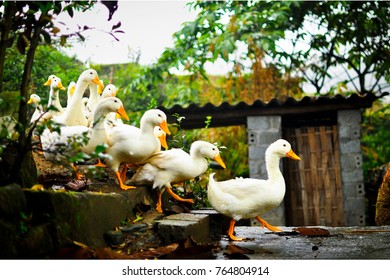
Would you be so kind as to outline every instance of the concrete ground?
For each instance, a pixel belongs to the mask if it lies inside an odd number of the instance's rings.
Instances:
[[[251,259],[390,259],[390,226],[372,227],[308,227],[311,228],[319,228],[328,230],[330,234],[327,236],[302,236],[292,229],[295,227],[280,227],[284,231],[280,234],[274,233],[260,227],[242,227],[235,227],[236,236],[241,237],[246,237],[248,240],[237,242],[229,241],[226,235],[222,236],[220,243],[222,249],[217,254],[217,259],[227,259],[227,253],[232,250],[232,245],[238,246],[239,256]]]

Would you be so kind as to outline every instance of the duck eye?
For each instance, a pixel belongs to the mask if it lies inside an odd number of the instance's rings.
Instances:
[[[286,144],[283,144],[284,147],[286,147]]]

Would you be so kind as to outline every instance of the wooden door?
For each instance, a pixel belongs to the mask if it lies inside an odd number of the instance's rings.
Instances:
[[[292,226],[322,225],[327,226],[342,226],[344,223],[343,202],[340,163],[339,146],[337,125],[324,125],[320,126],[307,126],[283,129],[284,136],[292,145],[295,152],[301,157],[301,161],[284,160],[284,170],[286,181],[286,217],[287,225]]]

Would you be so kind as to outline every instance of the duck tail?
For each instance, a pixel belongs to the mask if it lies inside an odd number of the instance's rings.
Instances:
[[[208,199],[211,205],[214,207],[214,202],[216,199],[218,195],[218,188],[217,183],[214,179],[214,177],[215,173],[211,173],[209,176],[209,180],[207,190],[208,195]]]

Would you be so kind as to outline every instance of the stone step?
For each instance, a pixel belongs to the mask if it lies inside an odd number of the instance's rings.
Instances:
[[[180,213],[168,216],[164,219],[156,222],[156,228],[161,239],[167,244],[180,241],[185,239],[190,238],[198,244],[206,244],[209,240],[209,216],[205,214]]]
[[[104,233],[113,229],[124,221],[136,218],[134,211],[137,205],[142,204],[154,206],[153,198],[148,187],[140,187],[127,191],[118,191],[114,193],[82,192],[58,192],[45,190],[41,191],[35,191],[28,189],[22,189],[17,185],[11,185],[0,188],[0,230],[3,234],[0,238],[1,251],[0,257],[11,258],[29,258],[44,257],[51,254],[60,248],[71,245],[75,241],[82,243],[91,248],[99,248],[107,246],[104,237]]]

